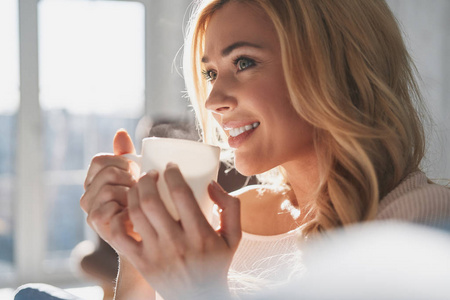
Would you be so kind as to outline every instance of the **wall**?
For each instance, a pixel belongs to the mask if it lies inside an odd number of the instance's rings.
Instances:
[[[386,0],[400,23],[405,34],[407,44],[421,76],[422,80],[420,84],[425,100],[435,124],[431,129],[430,142],[426,160],[424,164],[425,169],[431,178],[450,178],[450,102],[448,98],[450,93],[450,1],[446,0]]]

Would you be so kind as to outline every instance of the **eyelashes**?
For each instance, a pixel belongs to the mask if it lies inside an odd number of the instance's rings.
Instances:
[[[215,80],[217,76],[217,75],[216,71],[212,70],[202,70],[202,75],[205,80],[210,82],[211,81]]]
[[[242,71],[254,65],[255,65],[255,61],[252,59],[245,57],[239,57],[235,59],[233,63],[237,67],[239,71]]]
[[[256,61],[253,59],[244,56],[240,56],[233,60],[233,65],[237,68],[237,72],[240,72],[245,70],[256,65]],[[202,75],[205,80],[210,82],[215,80],[217,77],[217,71],[212,69],[204,69],[206,70],[202,70]]]

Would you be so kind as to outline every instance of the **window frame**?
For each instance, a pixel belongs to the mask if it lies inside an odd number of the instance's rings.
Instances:
[[[46,202],[44,198],[44,184],[45,176],[43,163],[44,147],[43,121],[39,98],[38,12],[39,0],[18,0],[18,21],[20,102],[17,114],[17,145],[15,161],[15,175],[13,187],[13,229],[14,248],[13,253],[14,259],[13,274],[7,274],[4,281],[0,283],[0,287],[9,287],[31,282],[43,282],[59,285],[79,283],[81,279],[67,266],[55,269],[45,267],[47,240],[47,232],[45,216],[46,210]],[[143,4],[144,8],[145,31],[144,36],[144,56],[145,63],[144,72],[145,110],[144,114],[150,117],[163,113],[179,117],[191,118],[191,113],[187,113],[185,103],[178,101],[184,88],[183,78],[171,70],[160,75],[161,70],[167,69],[167,64],[173,65],[173,57],[168,56],[166,49],[176,54],[182,45],[182,27],[165,28],[162,32],[158,32],[161,22],[158,22],[157,12],[162,9],[173,9],[178,6],[178,14],[171,14],[172,20],[182,20],[190,1],[180,0],[180,5],[174,5],[168,1],[134,0],[104,0],[109,1],[137,2]],[[167,34],[179,35],[181,39],[179,45],[173,45],[173,39],[167,39]],[[170,80],[163,84],[154,79],[158,76],[169,76]],[[162,59],[158,56],[165,52],[166,58]],[[168,100],[160,101],[160,97]]]

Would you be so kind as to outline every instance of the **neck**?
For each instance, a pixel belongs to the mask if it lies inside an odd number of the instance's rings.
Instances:
[[[293,199],[293,203],[303,212],[306,210],[304,208],[312,201],[315,201],[315,193],[319,184],[318,164],[316,155],[315,154],[305,159],[293,161],[287,163],[282,166],[286,172],[287,178],[292,188],[294,194],[295,202]]]

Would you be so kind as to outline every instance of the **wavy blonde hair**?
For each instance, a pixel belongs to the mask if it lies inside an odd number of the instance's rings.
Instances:
[[[304,233],[309,234],[357,222],[373,219],[377,213],[379,200],[395,187],[410,173],[418,170],[425,151],[424,131],[419,113],[425,112],[415,77],[416,70],[403,42],[402,35],[395,18],[386,3],[380,0],[349,0],[343,1],[321,0],[214,0],[197,3],[186,40],[184,63],[185,78],[190,98],[198,117],[205,141],[212,143],[219,143],[224,140],[221,132],[211,115],[204,107],[208,91],[206,83],[201,77],[201,63],[205,42],[205,32],[209,21],[214,12],[230,1],[250,3],[263,9],[273,22],[279,38],[284,73],[292,104],[299,116],[314,126],[315,148],[318,156],[320,181],[316,199],[308,208],[308,213],[314,218],[304,225]]]

